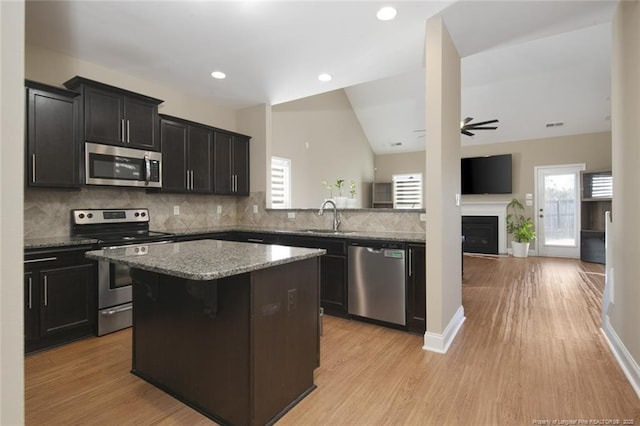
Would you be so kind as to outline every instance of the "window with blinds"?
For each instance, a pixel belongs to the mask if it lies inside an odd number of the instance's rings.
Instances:
[[[271,208],[276,209],[285,209],[291,207],[291,160],[277,157],[272,157],[271,162]]]
[[[422,202],[422,174],[404,174],[400,175],[392,175],[393,187],[393,207],[396,209],[423,209]]]
[[[585,172],[583,175],[583,199],[611,199],[613,194],[612,189],[613,181],[611,172]]]

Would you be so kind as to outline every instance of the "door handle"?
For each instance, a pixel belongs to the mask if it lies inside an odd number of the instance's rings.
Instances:
[[[145,177],[147,184],[150,182],[151,176],[151,169],[149,157],[150,156],[146,155],[144,156],[145,166]]]
[[[35,183],[36,181],[36,154],[32,154],[32,182]]]

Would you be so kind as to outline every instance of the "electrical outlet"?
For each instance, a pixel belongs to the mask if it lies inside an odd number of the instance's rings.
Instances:
[[[426,213],[420,213],[420,217],[419,215],[420,221],[426,222]]]
[[[173,214],[175,215],[179,215],[180,213],[180,207],[177,205],[173,207]]]
[[[296,213],[294,212],[288,212],[287,215],[288,218],[291,219],[295,219],[296,215]]]
[[[258,205],[253,205],[253,213],[256,214],[258,213]]]
[[[222,212],[222,207],[221,205],[217,205],[217,206],[216,210],[217,214],[221,214]]]
[[[292,311],[296,309],[297,305],[297,289],[289,289],[287,293],[287,309],[288,311]]]

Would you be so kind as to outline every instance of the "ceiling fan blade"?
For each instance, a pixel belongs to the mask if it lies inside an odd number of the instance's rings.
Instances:
[[[465,129],[461,129],[461,133],[466,135],[469,136],[474,136],[474,134],[470,132]]]
[[[496,127],[482,127],[472,126],[468,126],[464,129],[469,130],[495,130],[498,128]]]
[[[467,117],[463,120],[463,124],[465,125],[474,119],[471,117]]]
[[[483,122],[473,123],[469,124],[469,127],[475,127],[487,124],[497,123],[500,121],[496,119],[492,120],[484,121]]]
[[[417,130],[413,130],[413,132],[425,132],[425,129],[415,129]]]

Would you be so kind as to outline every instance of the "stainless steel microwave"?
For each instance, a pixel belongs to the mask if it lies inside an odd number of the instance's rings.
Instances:
[[[162,154],[157,152],[90,143],[85,143],[85,183],[91,185],[134,186],[132,187],[162,188]]]

